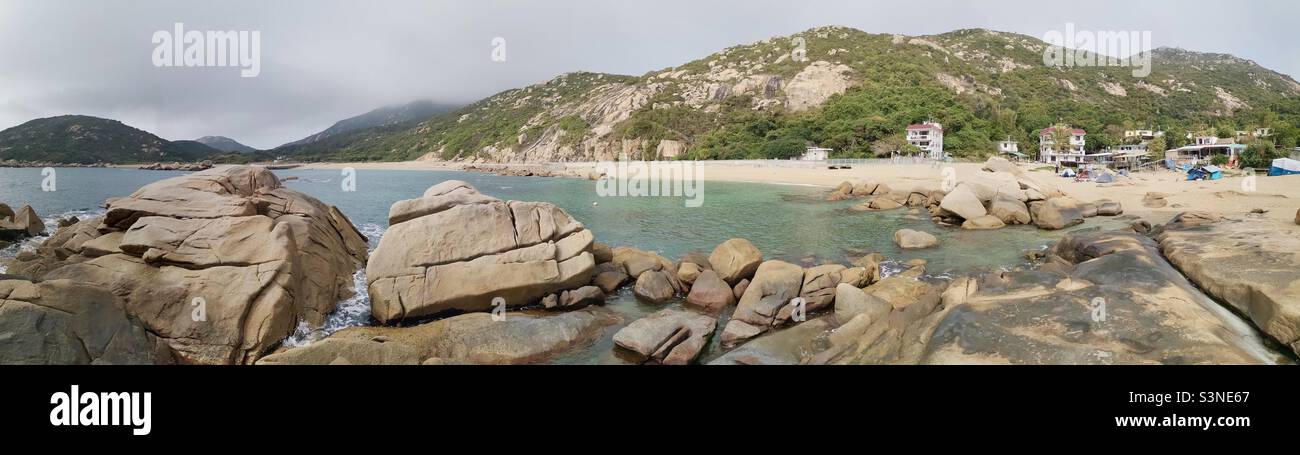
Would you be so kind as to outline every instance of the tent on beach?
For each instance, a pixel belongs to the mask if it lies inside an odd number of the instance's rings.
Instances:
[[[1222,170],[1216,166],[1212,165],[1204,165],[1193,167],[1187,174],[1187,180],[1217,180],[1222,178]]]
[[[1289,158],[1280,158],[1272,161],[1272,165],[1268,173],[1269,176],[1290,175],[1300,174],[1300,161]]]
[[[1075,171],[1071,168],[1066,167],[1059,175],[1062,177],[1073,177],[1076,175]]]
[[[1095,179],[1096,183],[1115,183],[1115,175],[1108,172],[1103,172],[1098,175]]]

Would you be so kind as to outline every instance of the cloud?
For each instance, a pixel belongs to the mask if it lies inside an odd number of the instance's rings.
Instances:
[[[1300,15],[1296,1],[1252,2],[1249,8],[1230,1],[1110,1],[1078,2],[1022,1],[985,2],[938,0],[919,3],[908,1],[605,1],[585,0],[525,1],[276,1],[190,1],[84,2],[47,0],[0,4],[0,129],[38,117],[74,113],[114,118],[170,139],[190,139],[206,135],[223,135],[265,149],[323,130],[335,121],[384,105],[420,99],[465,103],[505,90],[546,80],[565,72],[583,70],[637,75],[697,59],[727,47],[823,25],[843,25],[877,33],[927,34],[979,27],[1039,36],[1070,21],[1087,30],[1151,30],[1156,44],[1235,54],[1288,74],[1300,74],[1300,53],[1291,46],[1300,36],[1287,22]],[[234,68],[158,68],[151,63],[152,33],[170,28],[179,21],[189,30],[259,30],[262,42],[261,75],[242,79]],[[1193,24],[1203,22],[1207,11],[1230,11],[1232,20],[1215,19],[1221,34]],[[492,39],[506,38],[507,62],[491,61]]]

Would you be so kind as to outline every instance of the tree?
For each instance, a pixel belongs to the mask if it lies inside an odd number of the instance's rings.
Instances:
[[[1051,150],[1056,153],[1066,153],[1070,148],[1070,141],[1073,135],[1073,128],[1063,124],[1055,124],[1051,129],[1050,136],[1052,141]]]
[[[1267,140],[1258,140],[1251,143],[1241,155],[1241,167],[1246,168],[1265,169],[1271,167],[1273,160],[1282,157],[1275,147],[1273,143]]]
[[[1188,144],[1188,140],[1186,137],[1188,131],[1181,127],[1176,126],[1168,129],[1163,137],[1166,138],[1166,146],[1170,148],[1178,148]]]
[[[1148,156],[1152,159],[1163,159],[1166,148],[1167,150],[1165,136],[1157,136],[1148,143]]]

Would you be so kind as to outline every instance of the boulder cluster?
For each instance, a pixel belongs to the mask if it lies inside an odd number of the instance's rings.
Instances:
[[[86,342],[86,354],[27,359],[33,362],[94,361],[117,363],[156,363],[173,360],[183,363],[212,364],[252,363],[278,346],[301,321],[319,326],[340,301],[353,295],[353,275],[367,259],[366,240],[340,211],[304,194],[282,187],[272,172],[257,167],[229,166],[164,180],[143,187],[128,197],[107,200],[107,214],[63,227],[33,251],[22,252],[8,266],[13,289],[41,291],[29,298],[5,297],[41,307],[69,311],[67,331],[24,330],[9,335],[29,344]],[[136,355],[114,355],[112,349],[121,333],[133,334],[121,341],[136,346],[165,345],[164,351],[141,351]],[[59,303],[58,294],[91,296],[81,301]],[[92,340],[111,340],[98,351],[90,349]]]
[[[138,169],[143,170],[159,170],[182,171],[196,172],[211,169],[215,164],[211,161],[205,161],[194,163],[182,163],[178,162],[166,163],[157,162],[150,164],[139,166]]]
[[[853,206],[853,210],[868,211],[890,210],[904,207],[925,208],[935,223],[947,226],[959,226],[965,229],[995,229],[1010,225],[1033,225],[1042,229],[1057,230],[1083,223],[1085,218],[1096,216],[1114,216],[1122,214],[1123,210],[1118,202],[1103,200],[1087,203],[1075,200],[1048,183],[1038,180],[1014,164],[1002,158],[992,157],[985,164],[982,172],[956,182],[950,190],[920,186],[906,190],[895,189],[884,183],[870,182],[843,182],[832,191],[826,199],[834,201],[868,197],[868,201]]]

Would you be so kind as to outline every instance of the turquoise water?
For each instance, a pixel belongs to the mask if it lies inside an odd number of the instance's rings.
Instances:
[[[680,197],[598,197],[595,182],[579,179],[516,177],[445,171],[395,171],[359,169],[354,193],[342,191],[340,170],[296,170],[276,171],[287,186],[337,206],[370,238],[372,249],[386,228],[388,208],[395,201],[419,197],[427,187],[448,179],[465,180],[486,194],[505,199],[552,202],[567,210],[596,234],[597,240],[615,246],[626,245],[657,252],[673,260],[690,251],[708,252],[730,237],[745,237],[754,243],[768,259],[780,259],[807,266],[828,262],[848,264],[850,257],[879,251],[890,259],[885,272],[898,271],[899,263],[918,258],[927,260],[929,274],[941,276],[996,270],[1027,264],[1022,254],[1027,250],[1044,248],[1064,233],[1020,226],[991,231],[972,231],[934,226],[923,210],[920,219],[906,219],[906,209],[886,212],[858,212],[848,209],[861,201],[825,202],[826,188],[746,183],[705,182],[703,206],[689,209]],[[185,172],[114,169],[57,169],[55,192],[41,192],[41,169],[0,169],[0,201],[15,207],[30,203],[53,230],[53,221],[68,214],[83,216],[101,213],[104,198],[128,195],[140,186]],[[625,359],[613,349],[612,336],[621,326],[612,327],[599,343],[555,359],[562,363],[625,363]],[[319,336],[343,327],[368,323],[370,306],[364,295],[343,303]],[[908,228],[934,233],[942,243],[937,249],[900,251],[891,240],[894,230]],[[637,302],[627,290],[609,300],[607,307],[623,316],[626,323],[663,308]],[[1080,228],[1123,225],[1121,221],[1094,218]],[[300,345],[311,338],[304,326],[287,343]],[[716,336],[704,359],[721,354]],[[0,251],[0,259],[14,255],[21,244]],[[727,322],[724,314],[718,330]]]

